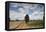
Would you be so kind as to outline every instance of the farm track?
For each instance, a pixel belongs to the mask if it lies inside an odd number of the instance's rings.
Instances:
[[[21,23],[16,26],[16,28],[18,28],[22,25],[23,27],[23,24]]]
[[[23,29],[24,27],[25,26],[26,26],[24,22],[21,22],[20,24],[16,26],[16,29]]]
[[[10,22],[10,28],[14,28],[19,29],[30,28],[26,25],[25,21],[21,22]]]
[[[23,26],[27,26],[23,23],[22,22],[19,26],[18,25],[16,29],[23,29],[25,27]]]

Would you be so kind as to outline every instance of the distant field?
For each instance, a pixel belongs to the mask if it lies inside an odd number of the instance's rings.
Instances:
[[[31,26],[34,27],[38,28],[43,27],[44,22],[41,20],[32,20],[26,24],[31,27]]]
[[[9,29],[16,29],[14,28],[18,29],[22,29],[31,28],[39,28],[43,27],[44,22],[41,20],[31,20],[27,22],[29,23],[25,23],[25,21],[21,21],[23,20],[19,21],[11,20],[9,26],[10,26]]]

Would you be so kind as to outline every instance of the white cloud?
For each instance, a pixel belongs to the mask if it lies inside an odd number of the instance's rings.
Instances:
[[[24,20],[25,15],[29,13],[30,10],[28,9],[30,9],[34,12],[30,14],[32,15],[29,15],[31,21],[32,20],[43,19],[43,12],[42,9],[44,8],[39,9],[39,7],[37,10],[38,4],[28,4],[30,5],[26,4],[17,4],[13,3],[15,4],[11,7],[15,7],[22,6],[24,8],[20,8],[17,10],[21,12],[17,12],[14,10],[10,10],[10,19],[13,20],[19,19],[20,20]],[[40,12],[41,10],[42,12]]]
[[[10,7],[17,7],[18,6],[17,3],[10,3]]]
[[[9,15],[11,20],[15,20],[15,16],[16,16],[14,11],[11,11],[10,9]]]
[[[43,18],[43,14],[45,13],[36,11],[33,13],[32,14],[32,19],[39,20],[39,19],[42,20]]]
[[[13,11],[10,10],[10,19],[13,20],[19,19],[20,20],[24,20],[24,16],[25,16],[24,12],[20,11],[22,12],[20,13]]]

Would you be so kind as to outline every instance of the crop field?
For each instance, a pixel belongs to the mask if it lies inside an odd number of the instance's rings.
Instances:
[[[22,29],[33,28],[42,28],[44,23],[43,20],[31,20],[27,22],[29,23],[27,23],[24,21],[23,20],[19,21],[11,20],[9,26],[10,26],[9,29]]]

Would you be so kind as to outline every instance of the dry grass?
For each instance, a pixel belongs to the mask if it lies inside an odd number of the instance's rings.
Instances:
[[[41,21],[38,22],[38,21],[31,22],[31,21],[27,23],[24,22],[26,21],[10,21],[9,27],[10,25],[9,29],[21,29],[32,28],[40,28],[42,26],[43,28],[43,22]]]

